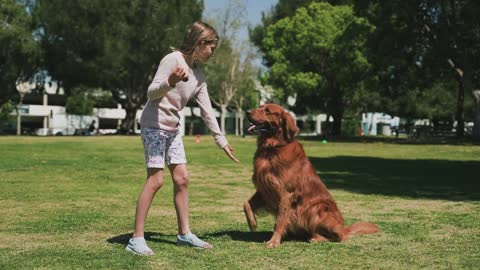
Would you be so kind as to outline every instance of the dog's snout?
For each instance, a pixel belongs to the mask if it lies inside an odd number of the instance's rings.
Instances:
[[[251,115],[253,111],[250,109],[251,110],[247,110],[246,113],[247,115]]]

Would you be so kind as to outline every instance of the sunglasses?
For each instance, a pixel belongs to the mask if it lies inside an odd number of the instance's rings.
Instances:
[[[201,44],[206,45],[213,45],[217,46],[218,44],[218,39],[213,39],[209,40],[205,39],[202,39],[201,42]]]

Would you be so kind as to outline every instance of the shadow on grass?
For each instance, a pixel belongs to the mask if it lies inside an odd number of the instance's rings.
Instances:
[[[309,157],[323,181],[329,189],[341,189],[357,193],[432,199],[440,199],[456,201],[467,200],[480,200],[480,182],[479,177],[480,161],[423,160],[386,159],[367,157],[338,156],[329,158]]]
[[[197,235],[201,238],[217,238],[226,236],[230,238],[235,241],[251,242],[255,242],[262,243],[268,241],[271,237],[274,232],[256,232],[234,231],[222,231],[220,232],[210,233],[202,235]],[[176,239],[176,235],[170,235],[159,233],[149,232],[145,232],[145,239],[150,242],[164,243],[172,245],[176,245],[176,242],[168,239]],[[128,242],[132,235],[132,233],[128,233],[112,237],[106,240],[109,244],[118,244],[124,246],[128,245]],[[290,239],[286,239],[287,241]]]
[[[396,144],[419,145],[480,145],[480,142],[472,139],[471,137],[459,138],[449,136],[427,137],[424,136],[416,137],[399,138],[393,137],[371,136],[366,136],[334,137],[318,135],[319,136],[300,136],[298,139],[306,141],[319,141],[326,140],[330,142],[340,142],[363,143],[380,143]]]
[[[250,231],[225,231],[208,234],[204,236],[211,237],[224,237],[226,236],[235,241],[249,242],[264,243],[271,239],[273,232],[273,226],[271,231],[252,232]],[[288,233],[282,238],[282,242],[308,242],[309,238],[308,235],[303,234],[293,235]]]
[[[261,232],[257,232],[235,231],[220,231],[222,232],[211,233],[209,234],[205,234],[205,236],[210,237],[225,237],[225,236],[229,237],[233,240],[235,241],[254,242],[258,242],[260,243],[268,241],[271,237],[273,233],[274,232],[267,232],[265,231]]]
[[[155,242],[164,243],[175,245],[177,245],[175,241],[165,239],[165,238],[169,238],[174,239],[176,235],[168,235],[160,233],[150,232],[145,232],[144,236],[147,241]],[[132,235],[132,233],[127,233],[129,234],[124,234],[116,236],[113,237],[106,240],[109,243],[114,244],[118,244],[126,246],[128,242]]]
[[[208,239],[211,238],[218,238],[229,237],[231,240],[236,241],[248,242],[263,243],[267,242],[271,237],[273,233],[273,227],[271,231],[264,231],[258,232],[242,231],[234,230],[214,232],[215,233],[209,233],[202,235],[198,235],[201,239],[204,238]],[[164,238],[175,239],[175,235],[168,235],[159,233],[147,232],[145,234],[145,239],[150,242],[164,243],[172,245],[176,245],[175,241],[168,240]],[[106,240],[111,244],[118,244],[124,246],[126,246],[132,234],[130,233],[119,235]],[[307,242],[308,240],[306,236],[302,236],[286,235],[282,241],[285,242],[293,241],[296,242]]]

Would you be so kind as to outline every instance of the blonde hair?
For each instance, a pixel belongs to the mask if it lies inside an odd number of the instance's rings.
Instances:
[[[197,21],[192,24],[188,29],[184,37],[183,43],[178,50],[185,55],[192,55],[197,47],[201,42],[202,40],[209,39],[219,39],[218,35],[215,29],[208,24],[203,22]]]

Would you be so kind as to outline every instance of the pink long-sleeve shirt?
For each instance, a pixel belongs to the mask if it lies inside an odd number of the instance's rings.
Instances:
[[[161,61],[154,78],[148,88],[147,94],[148,99],[143,111],[140,121],[141,127],[158,128],[169,131],[178,131],[180,118],[179,113],[186,105],[189,99],[194,95],[201,110],[201,117],[214,137],[217,145],[222,149],[229,143],[221,131],[218,124],[210,101],[204,74],[198,67],[192,69],[187,64],[181,52],[175,51],[164,57]],[[172,72],[177,66],[186,70],[188,75],[188,82],[179,81],[173,88],[168,83],[168,78]]]

